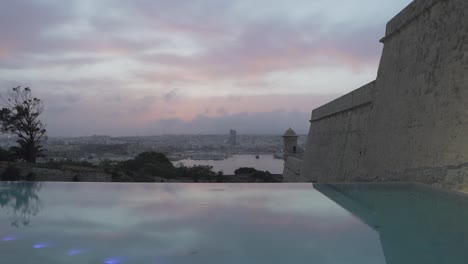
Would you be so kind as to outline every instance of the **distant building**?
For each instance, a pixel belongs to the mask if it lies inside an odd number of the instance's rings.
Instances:
[[[283,137],[284,149],[284,157],[295,155],[299,152],[298,147],[298,136],[294,130],[290,128],[289,128],[282,137]]]
[[[285,164],[283,172],[283,178],[285,174],[288,178],[284,178],[285,181],[290,181],[299,177],[302,164],[302,157],[304,150],[298,147],[298,136],[295,131],[289,128],[282,137],[283,137],[284,148],[283,153],[283,159],[285,160]]]
[[[237,131],[232,129],[231,128],[230,133],[229,139],[228,141],[229,145],[234,146],[238,145],[237,144]]]

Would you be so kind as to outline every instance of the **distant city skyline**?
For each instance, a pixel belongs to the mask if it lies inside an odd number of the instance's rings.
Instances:
[[[99,134],[122,136],[169,134],[226,134],[232,126],[241,134],[281,134],[289,127],[293,127],[299,135],[307,133],[311,110],[316,107],[375,79],[382,46],[378,41],[385,33],[385,23],[408,4],[411,0],[359,0],[341,1],[319,0],[233,1],[203,0],[199,1],[125,0],[70,0],[4,0],[0,12],[0,92],[19,85],[31,87],[34,94],[44,100],[46,107],[43,118],[50,136],[85,136]]]

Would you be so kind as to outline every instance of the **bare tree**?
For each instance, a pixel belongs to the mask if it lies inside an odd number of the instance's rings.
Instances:
[[[19,145],[13,149],[20,158],[27,162],[36,162],[36,158],[42,154],[44,150],[40,143],[46,139],[46,131],[45,126],[39,118],[44,108],[42,100],[32,96],[31,90],[29,87],[23,88],[19,85],[4,95],[0,95],[0,114],[1,130],[6,133],[12,133],[18,137],[17,142]]]

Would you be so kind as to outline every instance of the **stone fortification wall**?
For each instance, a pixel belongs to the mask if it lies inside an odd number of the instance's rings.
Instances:
[[[384,47],[376,81],[313,111],[307,147],[302,166],[300,180],[328,182],[339,181],[415,181],[456,186],[467,184],[468,138],[468,0],[416,0],[387,24],[386,36],[382,40]]]
[[[295,157],[289,156],[290,157],[286,157],[285,162],[283,173],[283,181],[294,182],[300,181],[300,175],[301,171],[302,161],[301,159]]]
[[[346,175],[363,173],[366,170],[364,162],[367,155],[369,126],[375,91],[375,82],[373,82],[313,111],[311,120],[311,124],[307,146],[302,167],[303,172],[298,179],[302,181],[313,180],[318,180],[319,177],[332,181],[341,181],[345,179]]]
[[[454,166],[461,166],[468,161],[468,88],[468,7],[468,0],[440,0],[438,1],[416,1],[403,12],[404,17],[408,18],[410,23],[402,23],[402,28],[393,30],[392,24],[397,24],[394,19],[388,26],[389,34],[384,40],[384,48],[377,78],[377,89],[373,117],[372,132],[369,136],[370,146],[369,174],[384,180],[396,179],[435,182],[441,181],[447,175],[427,173],[432,170],[446,170]]]

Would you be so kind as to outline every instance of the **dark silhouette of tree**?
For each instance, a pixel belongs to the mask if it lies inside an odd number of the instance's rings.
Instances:
[[[162,153],[154,152],[143,152],[133,159],[127,161],[121,162],[115,169],[114,167],[113,177],[117,181],[126,181],[128,180],[138,182],[154,182],[156,177],[169,178],[173,178],[175,175],[175,168],[171,161]],[[124,175],[120,175],[121,171]],[[123,176],[125,175],[129,177]]]
[[[212,166],[192,166],[194,167],[179,166],[175,167],[169,159],[162,153],[150,151],[141,153],[133,159],[132,159],[114,164],[108,161],[101,164],[105,172],[112,175],[112,180],[118,182],[153,182],[163,180],[176,180],[178,179],[183,181],[190,180],[194,182],[216,182],[224,180],[222,172],[214,172]]]
[[[25,226],[30,223],[30,217],[39,214],[41,203],[38,193],[41,188],[41,183],[37,182],[27,182],[13,183],[4,183],[0,184],[0,207],[6,209],[11,218],[11,225],[16,227]]]
[[[12,148],[19,158],[28,162],[36,162],[36,158],[42,154],[44,150],[40,143],[46,138],[46,131],[45,126],[39,118],[44,108],[42,100],[32,96],[31,89],[27,87],[25,89],[19,86],[14,88],[5,95],[0,95],[0,116],[1,128],[3,132],[15,134],[18,138],[18,146]]]
[[[5,168],[5,169],[0,175],[0,181],[18,181],[25,180],[21,177],[21,173],[20,169],[12,165]]]
[[[254,168],[248,167],[243,167],[236,169],[234,172],[235,175],[249,175],[254,173],[258,171]]]
[[[223,174],[222,172],[217,172],[213,171],[213,166],[205,165],[197,165],[191,167],[181,166],[176,168],[176,172],[178,177],[182,178],[186,178],[190,179],[194,182],[216,182],[219,180],[218,179],[222,178]]]
[[[235,175],[249,175],[252,182],[280,182],[283,180],[282,179],[274,175],[273,175],[268,171],[263,171],[248,167],[242,167],[235,170]]]
[[[0,148],[0,161],[14,162],[17,158],[14,152],[10,151],[11,150],[6,150],[2,148]]]

